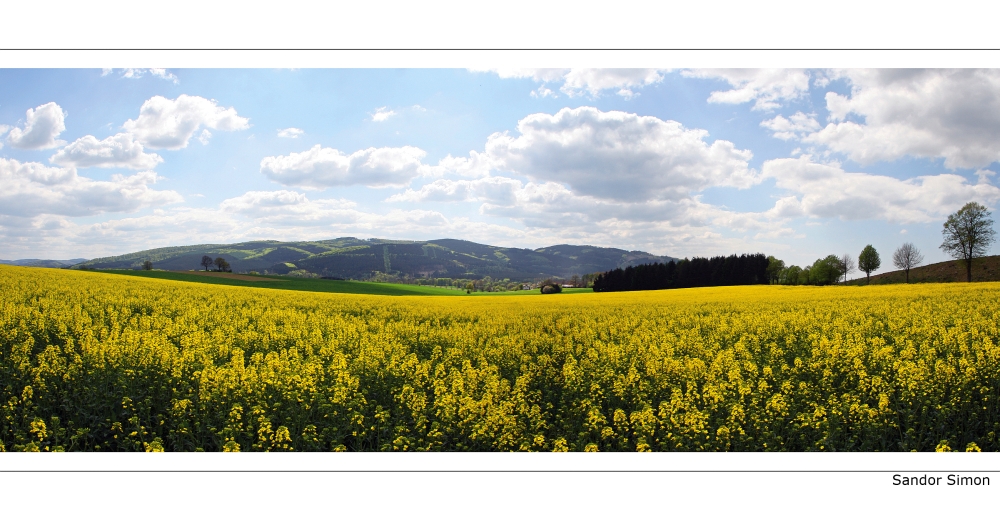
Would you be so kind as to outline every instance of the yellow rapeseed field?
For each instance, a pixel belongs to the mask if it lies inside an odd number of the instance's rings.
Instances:
[[[384,297],[280,291],[175,282],[72,271],[0,267],[0,450],[203,451],[510,450],[543,451],[1000,450],[1000,283],[851,287],[741,287],[596,294],[478,297]]]

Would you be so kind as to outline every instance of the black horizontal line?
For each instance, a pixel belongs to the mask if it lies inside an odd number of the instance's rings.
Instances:
[[[25,469],[0,469],[0,473],[676,473],[680,474],[691,473],[723,474],[744,473],[787,473],[792,474],[825,473],[923,473],[927,474],[940,473],[957,473],[998,474],[1000,470],[965,470],[961,469],[939,470],[915,470],[911,469],[901,470],[619,470],[537,470],[478,470],[422,469],[415,470],[401,469],[374,470],[368,469],[310,469],[306,470],[286,469],[255,469],[195,470],[181,469],[157,470],[135,469],[84,469],[80,470],[68,469],[45,470]]]
[[[395,51],[413,51],[417,52],[438,51],[526,51],[530,52],[543,51],[707,51],[713,52],[722,51],[832,51],[840,52],[847,51],[955,51],[959,52],[972,51],[1000,51],[1000,48],[0,48],[0,52],[5,51],[253,51]]]

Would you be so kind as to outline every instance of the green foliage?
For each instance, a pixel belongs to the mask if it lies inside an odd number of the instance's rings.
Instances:
[[[533,282],[544,277],[593,274],[624,266],[652,262],[666,262],[673,259],[635,251],[587,246],[562,245],[534,250],[498,247],[452,239],[443,239],[430,242],[400,241],[373,239],[340,238],[313,242],[254,241],[229,245],[204,245],[171,247],[91,260],[76,266],[103,269],[139,269],[143,261],[149,259],[163,270],[186,271],[203,267],[203,257],[209,258],[208,266],[212,266],[215,258],[224,257],[235,273],[257,272],[283,275],[297,268],[321,276],[368,281],[377,271],[400,280],[419,277],[480,280],[488,276],[495,280],[509,279],[524,282]]]
[[[799,284],[799,279],[803,269],[796,265],[792,265],[783,271],[781,275],[780,283],[788,285],[795,285]]]
[[[950,215],[944,224],[943,232],[944,240],[940,248],[953,257],[964,261],[966,265],[968,282],[972,282],[972,259],[986,255],[989,247],[994,241],[996,233],[992,228],[993,222],[991,215],[985,206],[975,202],[969,202],[958,211]]]
[[[554,294],[561,293],[563,290],[562,286],[558,283],[550,279],[547,279],[540,284],[539,289],[540,293],[545,294]]]
[[[869,244],[863,249],[858,258],[858,269],[863,272],[865,272],[869,282],[870,282],[870,274],[881,266],[881,261],[878,253],[873,246]]]
[[[809,274],[809,280],[810,284],[821,285],[826,285],[836,283],[843,274],[841,259],[835,255],[829,255],[822,259],[817,259],[811,267]]]
[[[767,272],[769,283],[775,283],[779,281],[782,273],[785,269],[785,262],[772,256],[767,256],[768,261]]]
[[[218,277],[216,272],[202,272],[192,273],[163,271],[144,273],[115,270],[93,270],[96,272],[118,276],[130,276],[197,283],[254,288],[317,292],[376,295],[397,296],[417,295],[432,296],[466,295],[465,288],[448,288],[407,284],[291,277],[286,275],[280,276],[272,275],[260,276],[270,280],[266,281],[245,281]],[[520,290],[501,292],[489,292],[498,295],[537,295],[537,290]],[[593,291],[588,288],[566,289],[563,292],[576,293],[589,293]],[[471,281],[467,284],[470,293],[475,291]]]

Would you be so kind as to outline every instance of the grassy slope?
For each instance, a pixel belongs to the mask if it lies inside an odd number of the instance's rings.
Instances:
[[[270,275],[265,276],[278,281],[242,281],[206,275],[161,271],[99,270],[86,270],[111,275],[123,275],[179,281],[233,286],[318,292],[379,295],[399,296],[410,295],[443,296],[455,296],[468,295],[461,289],[401,284],[298,278]],[[483,292],[470,295],[540,295],[539,290],[523,290],[512,292]],[[565,293],[588,293],[591,289],[566,289]]]
[[[947,261],[918,267],[910,270],[910,283],[951,282],[966,282],[966,270],[963,261]],[[974,282],[1000,281],[1000,256],[988,256],[973,260],[972,277]],[[871,284],[892,284],[905,282],[905,275],[902,269],[871,276]],[[859,278],[851,280],[846,284],[865,284],[866,279],[863,275]],[[882,263],[891,267],[891,260]]]

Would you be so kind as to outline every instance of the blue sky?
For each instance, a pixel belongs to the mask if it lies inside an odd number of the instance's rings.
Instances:
[[[0,71],[0,259],[98,257],[163,246],[265,239],[311,240],[348,236],[422,240],[450,237],[497,245],[533,248],[562,243],[621,247],[680,257],[763,251],[800,266],[831,253],[856,255],[870,242],[880,251],[885,268],[898,245],[912,241],[931,263],[948,258],[940,250],[942,221],[969,200],[994,208],[1000,199],[996,175],[1000,153],[1000,70],[767,70],[549,69],[545,70],[383,69],[29,69]]]

